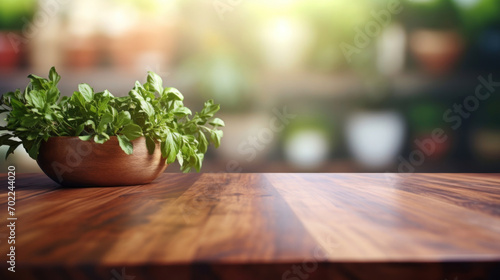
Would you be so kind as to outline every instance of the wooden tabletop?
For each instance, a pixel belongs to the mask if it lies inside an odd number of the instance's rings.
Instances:
[[[0,246],[1,250],[0,279],[103,279],[107,280],[172,279],[408,279],[500,279],[500,174],[211,174],[165,174],[150,184],[124,187],[62,188],[41,174],[17,174],[16,182],[15,231],[16,273],[7,270],[8,237],[7,188],[7,178],[5,174],[0,177],[3,186],[0,192]]]

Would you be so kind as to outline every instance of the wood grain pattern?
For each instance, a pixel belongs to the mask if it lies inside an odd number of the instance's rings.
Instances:
[[[500,279],[500,174],[175,174],[165,173],[151,184],[121,187],[63,188],[42,175],[26,174],[18,175],[16,190],[16,274],[7,271],[5,235],[9,233],[4,225],[0,227],[0,246],[2,253],[0,279],[129,279],[216,279]],[[0,218],[6,224],[7,190],[5,182],[0,194]],[[0,180],[7,182],[4,174]]]

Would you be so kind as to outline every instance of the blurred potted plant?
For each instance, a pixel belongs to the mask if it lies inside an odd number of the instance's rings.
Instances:
[[[175,58],[177,49],[179,28],[176,4],[176,1],[163,1],[151,0],[137,1],[123,0],[109,3],[103,3],[103,15],[99,17],[102,18],[104,24],[99,26],[99,32],[105,35],[104,39],[103,50],[109,54],[110,61],[115,67],[129,71],[141,71],[154,67],[161,68],[165,71]]]
[[[112,11],[111,7],[104,6],[105,1],[98,2],[98,1],[75,0],[69,2],[65,8],[65,14],[63,18],[64,26],[64,34],[65,40],[61,41],[64,54],[64,62],[66,66],[76,69],[90,69],[98,66],[101,61],[101,49],[103,45],[102,39],[98,29],[100,23],[109,17],[110,11]]]
[[[293,11],[296,17],[308,23],[311,29],[313,38],[308,46],[307,61],[309,67],[317,71],[333,72],[345,69],[352,69],[359,70],[375,63],[372,59],[375,45],[375,38],[366,38],[361,46],[356,43],[361,33],[366,33],[365,29],[368,23],[374,19],[371,13],[378,7],[376,1],[362,0],[356,1],[297,1]],[[351,51],[343,49],[342,44],[348,44],[357,51],[347,56],[345,55]]]
[[[411,149],[418,149],[425,153],[428,158],[436,160],[441,159],[449,153],[452,147],[453,141],[453,131],[450,129],[444,129],[442,121],[443,113],[447,109],[435,101],[433,102],[427,100],[420,102],[412,102],[411,106],[408,111],[408,117],[410,122],[412,138]],[[433,134],[436,129],[443,129],[447,140],[443,142],[439,141],[440,142],[435,141]]]
[[[355,159],[363,165],[373,170],[380,170],[385,167],[389,166],[395,162],[398,154],[401,150],[405,134],[406,125],[402,116],[397,110],[371,110],[361,110],[356,112],[349,117],[346,125],[348,145]]]
[[[364,166],[372,170],[381,170],[388,167],[395,163],[398,155],[401,151],[405,139],[406,123],[404,117],[398,109],[392,104],[393,100],[392,92],[388,89],[385,81],[378,81],[366,87],[373,91],[366,96],[365,101],[359,105],[359,109],[355,111],[347,118],[346,127],[346,133],[347,143],[350,151],[356,160]]]
[[[500,105],[500,99],[496,98],[496,100],[492,100],[485,104],[485,108],[478,112],[472,121],[471,130],[469,134],[471,139],[472,149],[473,153],[479,160],[487,162],[496,162],[500,161],[500,116],[498,113],[498,109]]]
[[[180,66],[180,71],[191,80],[187,81],[192,84],[195,90],[200,92],[204,98],[214,98],[221,101],[221,105],[228,110],[237,111],[241,113],[243,109],[247,111],[254,105],[255,98],[250,98],[249,93],[252,85],[251,81],[253,74],[253,68],[248,57],[242,57],[227,38],[219,34],[209,33],[201,37],[200,48],[196,50],[196,55],[186,54],[190,56],[185,58]]]
[[[299,114],[305,117],[295,121],[286,127],[283,137],[283,150],[284,156],[288,163],[299,170],[306,171],[316,170],[326,163],[331,153],[335,150],[338,143],[336,138],[337,128],[334,123],[328,120],[328,116],[317,106],[315,111]]]
[[[456,64],[463,52],[465,46],[463,36],[459,30],[460,24],[455,7],[448,0],[428,0],[430,1],[406,2],[407,7],[404,11],[404,18],[410,30],[409,43],[410,50],[418,63],[427,72],[434,75],[440,75],[448,73]]]
[[[19,66],[22,55],[25,40],[22,36],[21,31],[29,22],[34,13],[36,4],[36,0],[2,0],[0,3],[0,69],[12,69]]]

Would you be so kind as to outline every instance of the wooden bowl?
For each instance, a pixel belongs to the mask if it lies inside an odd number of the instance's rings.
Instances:
[[[47,142],[43,142],[40,148],[37,163],[46,175],[56,182],[64,186],[106,186],[137,185],[150,183],[164,171],[167,166],[166,162],[161,155],[160,145],[158,142],[154,154],[149,154],[143,137],[138,138],[133,141],[133,154],[128,155],[120,148],[117,137],[113,136],[103,144],[99,144],[92,141],[83,141],[76,137],[63,137],[50,137]]]

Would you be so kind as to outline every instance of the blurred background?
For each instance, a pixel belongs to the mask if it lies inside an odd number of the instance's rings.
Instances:
[[[137,80],[144,82],[148,69],[159,73],[169,86],[177,87],[185,96],[187,106],[199,109],[206,99],[212,98],[223,107],[219,116],[226,122],[221,148],[209,149],[202,171],[207,172],[498,172],[500,161],[500,6],[499,0],[307,0],[219,0],[0,0],[0,93],[26,87],[29,73],[47,77],[49,68],[54,65],[62,76],[60,88],[64,95],[71,95],[79,83],[86,82],[99,91],[108,89],[116,96],[125,96]],[[15,164],[20,172],[39,172],[37,165],[21,148],[6,161],[2,160],[2,171],[9,164]],[[168,167],[167,172],[178,172],[178,167]]]

